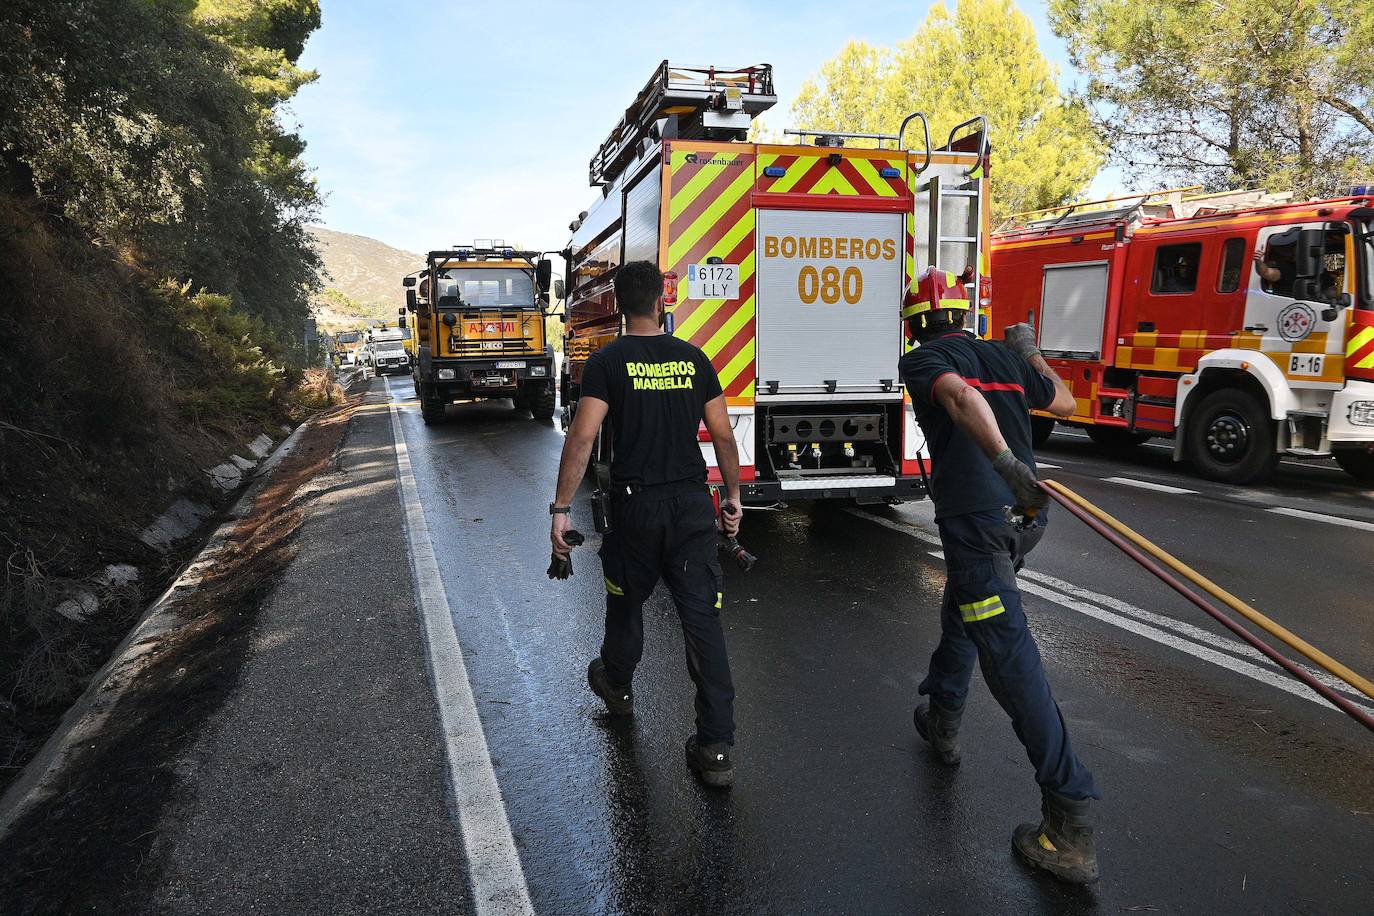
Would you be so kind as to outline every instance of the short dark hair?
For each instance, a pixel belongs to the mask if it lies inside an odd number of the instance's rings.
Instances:
[[[663,294],[663,275],[655,263],[645,260],[628,262],[619,268],[613,282],[618,310],[628,316],[646,317],[653,315],[655,302]]]

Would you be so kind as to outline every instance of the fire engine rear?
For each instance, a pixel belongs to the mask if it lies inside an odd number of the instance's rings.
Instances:
[[[1374,197],[1357,188],[1358,197],[1304,202],[1266,199],[1261,191],[1184,198],[1178,191],[1038,212],[1033,219],[1004,228],[994,237],[992,261],[998,289],[995,328],[1028,320],[1037,325],[1042,352],[1074,389],[1079,408],[1071,421],[1104,446],[1129,446],[1157,435],[1174,437],[1174,458],[1188,458],[1205,477],[1233,483],[1257,482],[1272,473],[1281,455],[1335,458],[1351,475],[1374,480]],[[1038,434],[1048,436],[1053,419],[1041,418]]]
[[[703,349],[719,373],[740,453],[743,495],[752,502],[829,498],[870,502],[923,496],[920,435],[895,370],[904,345],[899,314],[920,267],[935,263],[963,277],[976,304],[982,285],[988,224],[986,121],[977,117],[956,128],[942,148],[932,149],[925,116],[913,113],[892,136],[790,130],[797,144],[747,143],[750,120],[776,102],[769,65],[730,70],[673,67],[664,61],[590,162],[590,181],[602,193],[575,221],[567,256],[569,301],[562,388],[566,422],[576,410],[582,368],[590,355],[622,333],[611,281],[619,264],[642,259],[656,262],[665,273],[665,329]],[[710,440],[703,428],[700,443],[714,482],[720,480]],[[594,462],[604,474],[610,439],[604,429]],[[916,138],[919,152],[907,149],[908,136]]]

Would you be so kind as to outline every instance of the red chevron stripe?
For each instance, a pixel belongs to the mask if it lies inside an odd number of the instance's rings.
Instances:
[[[684,164],[673,171],[669,194],[675,194],[681,191],[690,180],[698,172],[698,168]],[[705,160],[712,158],[714,152],[697,150],[676,150],[672,152],[695,152],[700,159]]]
[[[798,157],[794,155],[779,155],[773,162],[769,163],[769,167],[780,167],[787,170],[797,161]],[[758,177],[757,186],[758,190],[766,192],[774,183],[783,180],[784,175],[776,178],[764,175],[761,171]]]
[[[1349,369],[1355,367],[1360,361],[1374,353],[1374,339],[1351,355],[1346,358],[1346,365]],[[1354,370],[1366,374],[1374,372],[1374,369],[1364,369],[1362,370]]]
[[[740,169],[732,167],[724,167],[698,195],[693,200],[684,211],[670,222],[670,236],[675,237],[687,229],[701,216],[740,175]],[[752,168],[752,156],[749,156],[750,164],[744,168]],[[747,190],[742,197],[747,200],[749,195]]]
[[[827,159],[823,157],[817,157],[802,178],[793,185],[786,193],[799,194],[809,193],[811,188],[826,174],[830,167]]]
[[[755,335],[755,328],[752,322],[743,326],[729,342],[714,357],[713,362],[717,367],[718,372],[724,369],[729,363]]]
[[[708,229],[692,248],[669,269],[678,272],[680,278],[684,277],[687,265],[701,261],[710,250],[752,207],[751,195],[746,192]],[[670,232],[670,247],[675,234]]]
[[[753,275],[741,284],[739,299],[722,304],[692,335],[688,341],[699,347],[704,347],[720,328],[739,312],[756,292],[755,278]]]

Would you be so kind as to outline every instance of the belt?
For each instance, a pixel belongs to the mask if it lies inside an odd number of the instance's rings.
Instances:
[[[702,494],[707,492],[707,484],[698,480],[686,480],[668,483],[647,485],[621,482],[612,482],[609,493],[613,501],[657,501],[685,495]]]

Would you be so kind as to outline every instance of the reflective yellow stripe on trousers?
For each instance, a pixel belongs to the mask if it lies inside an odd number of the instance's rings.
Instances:
[[[1004,612],[1005,608],[1002,604],[999,596],[995,595],[976,602],[958,605],[963,622],[975,622],[990,618]]]

